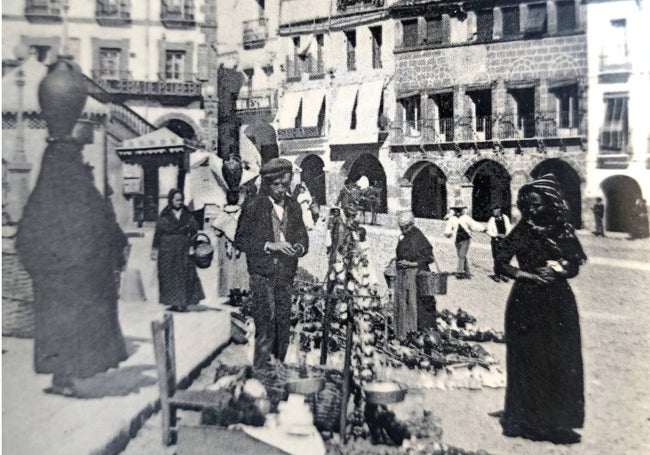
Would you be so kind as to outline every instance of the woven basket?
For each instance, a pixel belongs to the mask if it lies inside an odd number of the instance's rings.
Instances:
[[[34,317],[32,281],[29,275],[23,267],[15,253],[11,253],[3,252],[2,263],[2,335],[25,338],[34,337]]]

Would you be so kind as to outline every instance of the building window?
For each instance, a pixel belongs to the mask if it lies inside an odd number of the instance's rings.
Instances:
[[[100,73],[100,77],[104,79],[119,79],[120,71],[121,49],[111,48],[101,48],[99,52]]]
[[[165,81],[184,81],[185,57],[185,51],[169,51],[169,50],[165,52]]]
[[[352,30],[354,31],[349,31],[345,32],[346,37],[347,49],[347,67],[348,71],[356,71],[356,31]]]
[[[323,58],[324,40],[324,35],[319,33],[316,37],[316,43],[317,47],[316,52],[316,74],[320,74],[324,73],[324,62]]]
[[[602,58],[601,66],[605,67],[623,64],[627,62],[628,49],[627,48],[627,34],[626,19],[617,19],[615,20],[611,20],[609,29],[607,35],[607,44],[604,46],[601,58]]]
[[[372,68],[377,69],[382,68],[381,52],[382,48],[382,30],[381,25],[377,27],[371,27],[370,29],[372,41]]]
[[[477,24],[477,32],[476,37],[477,41],[482,42],[486,42],[492,40],[494,19],[493,14],[493,10],[481,10],[476,12]]]
[[[432,101],[433,114],[432,125],[435,136],[437,142],[449,142],[454,140],[454,119],[453,94],[452,92],[432,94],[429,99]]]
[[[289,62],[288,69],[288,78],[299,78],[301,74],[301,70],[300,61],[301,63],[300,54],[300,36],[292,38],[293,46],[293,62]]]
[[[619,95],[605,96],[605,117],[600,139],[600,149],[606,151],[623,151],[628,141],[628,115],[627,104],[628,98],[626,93]]]
[[[402,43],[404,47],[413,47],[419,45],[418,36],[418,22],[416,18],[411,20],[402,21],[402,25],[403,35]]]
[[[556,120],[558,128],[563,129],[568,129],[577,128],[579,123],[578,98],[578,86],[574,84],[569,86],[559,87],[551,91],[554,95],[556,99]]]
[[[401,110],[402,130],[405,135],[419,135],[421,121],[420,104],[420,95],[414,95],[397,100],[399,105],[398,109]]]
[[[520,33],[520,19],[519,6],[513,7],[507,7],[502,9],[503,27],[503,37],[506,38],[517,37]]]
[[[509,98],[507,102],[512,115],[505,117],[505,124],[507,137],[528,138],[535,137],[536,133],[535,112],[535,87],[508,89]]]
[[[545,3],[539,3],[537,4],[532,4],[527,6],[527,11],[525,27],[525,33],[534,35],[545,34],[547,31],[547,12]]]
[[[444,38],[443,25],[443,21],[441,15],[436,17],[429,17],[425,19],[426,23],[426,43],[431,44],[439,44],[443,43]]]
[[[572,31],[576,29],[576,19],[575,2],[572,0],[570,1],[565,1],[557,2],[556,6],[557,18],[557,32],[563,32]]]

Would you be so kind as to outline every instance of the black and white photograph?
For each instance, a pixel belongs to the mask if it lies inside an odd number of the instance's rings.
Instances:
[[[650,0],[2,0],[2,454],[17,455],[638,455],[650,453],[650,52]]]

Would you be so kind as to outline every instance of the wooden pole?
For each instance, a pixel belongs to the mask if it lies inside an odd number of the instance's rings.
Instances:
[[[345,353],[343,375],[343,383],[341,400],[340,421],[340,430],[339,432],[341,440],[345,445],[347,442],[346,428],[347,422],[347,411],[350,392],[351,370],[351,358],[353,327],[353,313],[352,304],[351,300],[348,304],[348,317],[346,331],[346,336]]]
[[[334,280],[329,280],[329,271],[328,274],[328,281],[326,289],[326,298],[323,319],[322,333],[321,348],[320,365],[325,365],[327,361],[329,333],[333,308],[333,300],[331,294],[333,292],[334,284]]]

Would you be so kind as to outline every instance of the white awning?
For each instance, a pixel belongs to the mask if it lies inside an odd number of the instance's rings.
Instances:
[[[359,100],[357,109],[358,129],[376,136],[378,133],[378,121],[379,109],[383,87],[383,80],[376,80],[362,84],[359,91]]]
[[[325,89],[318,89],[309,91],[303,92],[302,100],[303,106],[303,110],[302,127],[311,127],[318,126],[319,113],[324,102],[326,93]]]
[[[336,95],[333,103],[332,110],[330,134],[330,141],[335,144],[350,143],[350,130],[353,106],[359,90],[359,85],[356,84],[352,85],[346,85],[337,87]],[[359,117],[357,114],[357,121],[359,121]]]
[[[301,99],[301,92],[285,92],[280,98],[279,105],[276,117],[276,120],[278,124],[278,128],[295,128],[295,119],[297,115]]]
[[[132,139],[123,141],[122,146],[115,149],[119,157],[127,157],[137,155],[170,154],[173,153],[184,153],[188,147],[185,144],[183,139],[166,127],[162,127],[152,132]]]

